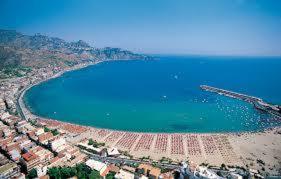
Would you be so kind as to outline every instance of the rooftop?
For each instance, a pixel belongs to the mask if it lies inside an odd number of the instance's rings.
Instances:
[[[0,172],[1,174],[6,172],[7,171],[16,167],[18,166],[14,163],[8,163],[2,166],[0,166]]]
[[[157,177],[161,174],[161,170],[160,169],[147,164],[140,164],[138,168],[143,169],[144,169],[146,173],[149,171],[149,174]]]
[[[28,152],[22,155],[22,156],[25,161],[30,161],[38,157],[37,156],[37,155],[32,152]]]

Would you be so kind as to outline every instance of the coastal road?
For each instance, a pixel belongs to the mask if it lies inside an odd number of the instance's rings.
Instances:
[[[95,154],[82,150],[85,154],[89,155],[91,159],[99,161],[106,163],[121,164],[125,164],[132,165],[136,163],[138,164],[143,163],[147,164],[151,164],[152,162],[138,160],[122,158],[108,157],[103,157],[99,155]],[[169,164],[157,162],[157,166],[173,170],[176,169],[180,169],[180,167],[179,165]]]

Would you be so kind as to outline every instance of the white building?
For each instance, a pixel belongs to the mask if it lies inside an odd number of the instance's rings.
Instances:
[[[126,171],[122,169],[116,174],[115,175],[114,177],[117,179],[134,179],[134,174],[130,172]]]
[[[119,156],[120,154],[117,148],[113,147],[114,148],[110,148],[107,150],[108,156]]]
[[[230,174],[233,179],[243,179],[243,176],[240,175],[235,173],[232,173]]]
[[[46,175],[47,173],[47,166],[38,165],[38,166],[35,167],[35,168],[37,172],[38,177],[41,177]]]
[[[44,129],[42,128],[40,128],[36,130],[35,135],[38,136],[44,133]]]
[[[194,178],[199,179],[223,179],[223,177],[218,176],[216,173],[208,169],[207,167],[199,166],[199,168],[198,166],[194,172]]]
[[[60,147],[66,144],[66,142],[64,138],[61,137],[52,141],[50,141],[50,145],[52,150],[55,151]]]
[[[106,164],[99,161],[93,160],[94,159],[90,159],[86,161],[86,165],[92,169],[99,171],[101,176],[103,176],[103,177],[107,175],[109,171],[109,167]]]

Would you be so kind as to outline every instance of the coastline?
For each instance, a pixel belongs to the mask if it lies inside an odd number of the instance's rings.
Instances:
[[[116,147],[123,151],[127,151],[135,157],[140,158],[150,156],[151,159],[159,160],[163,157],[167,157],[177,162],[187,158],[192,161],[198,164],[206,162],[212,165],[220,166],[223,163],[230,165],[246,166],[253,161],[248,158],[251,158],[252,154],[259,157],[263,153],[267,152],[266,156],[262,156],[264,161],[271,161],[274,157],[274,163],[272,160],[272,165],[280,165],[281,158],[275,156],[281,156],[281,142],[279,134],[281,127],[267,128],[261,131],[255,131],[251,132],[247,131],[235,132],[198,133],[169,133],[133,132],[118,130],[79,125],[52,119],[43,118],[32,113],[26,106],[23,100],[24,93],[34,86],[51,79],[56,78],[67,72],[80,69],[106,61],[99,61],[94,63],[78,65],[55,74],[50,77],[29,85],[22,89],[17,99],[18,108],[23,118],[27,120],[31,119],[35,119],[41,123],[51,128],[56,128],[69,135],[70,137],[69,141],[75,145],[80,142],[91,138],[99,142],[103,142],[107,147]],[[265,150],[261,154],[261,150],[257,147],[261,145],[265,145],[270,146],[273,142],[274,144],[272,155]],[[261,143],[257,146],[256,143]]]
[[[26,105],[23,98],[25,94],[29,89],[42,83],[48,81],[52,79],[57,78],[68,72],[73,71],[79,70],[94,65],[105,62],[116,61],[125,61],[123,60],[112,60],[108,59],[110,60],[105,60],[84,64],[80,64],[76,66],[67,69],[59,72],[49,77],[32,84],[29,85],[25,87],[20,91],[17,99],[18,109],[20,109],[21,113],[21,118],[22,116],[25,120],[27,117],[34,119],[38,118],[60,122],[72,124],[79,126],[85,126],[85,125],[78,124],[70,122],[67,122],[49,118],[43,117],[32,113]],[[92,128],[99,129],[103,129],[113,131],[127,132],[134,133],[145,133],[158,134],[156,133],[175,134],[232,134],[230,135],[242,134],[257,133],[264,132],[275,129],[276,128],[281,128],[281,126],[269,127],[268,127],[254,131],[234,131],[230,132],[226,131],[218,132],[176,132],[178,133],[172,132],[147,132],[141,131],[139,132],[122,130],[116,129],[112,129],[100,127],[91,126],[87,126]],[[128,60],[138,60],[136,59],[125,59]]]

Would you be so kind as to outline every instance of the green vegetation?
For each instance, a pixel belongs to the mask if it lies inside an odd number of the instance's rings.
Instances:
[[[125,156],[129,157],[131,159],[134,157],[128,153],[130,152],[126,151],[121,151],[121,155],[122,154]]]
[[[22,77],[23,76],[27,73],[31,72],[32,71],[31,68],[27,67],[19,66],[16,67],[12,66],[7,66],[1,70],[0,71],[0,78],[18,77]]]
[[[116,173],[114,172],[110,172],[106,175],[106,179],[114,179],[114,177]]]
[[[93,139],[91,137],[88,142],[88,145],[93,145],[94,143]]]
[[[35,120],[29,120],[30,124],[33,126],[37,126],[37,121]],[[45,129],[44,130],[45,132]]]
[[[100,179],[102,178],[99,173],[99,172],[95,170],[91,170],[89,167],[84,164],[78,164],[74,167],[53,167],[48,169],[48,175],[49,175],[51,179],[61,179],[68,178],[76,176],[80,179]],[[115,174],[115,173],[110,172],[106,177],[108,179],[113,179]]]
[[[93,147],[97,147],[96,148],[105,146],[105,143],[100,143],[95,140],[91,139],[89,139],[88,144],[88,145],[92,145]]]
[[[52,129],[54,130],[47,128],[49,127],[44,127],[44,132],[50,132],[55,136],[59,134],[58,130],[56,129]]]
[[[62,67],[73,66],[82,62],[94,60],[113,59],[146,59],[147,57],[143,55],[135,54],[129,51],[123,50],[118,48],[114,48],[106,47],[108,48],[97,49],[82,41],[72,42],[67,42],[61,39],[57,38],[53,38],[46,36],[42,35],[38,35],[30,36],[22,34],[12,30],[0,30],[0,78],[20,77],[31,71],[30,67],[35,68],[39,68],[51,66]],[[86,60],[84,52],[88,53],[87,54]]]
[[[166,173],[172,170],[162,167],[160,167],[161,171],[161,173]]]
[[[145,157],[145,156],[139,159],[142,160],[146,160],[144,161],[150,160],[150,156]]]
[[[158,167],[158,163],[154,161],[152,163],[153,168],[154,167]]]
[[[172,159],[171,159],[167,157],[162,157],[160,160],[161,163],[172,163]]]
[[[44,132],[49,132],[51,130],[47,127],[44,127]]]
[[[227,169],[225,164],[224,163],[222,164],[221,165],[220,169],[225,170]]]
[[[51,133],[55,136],[59,134],[58,130],[56,129],[52,130],[51,129]]]
[[[30,170],[30,171],[26,176],[27,179],[30,179],[37,178],[37,173],[36,169],[32,168],[34,169]]]

